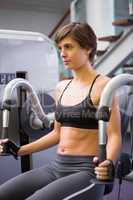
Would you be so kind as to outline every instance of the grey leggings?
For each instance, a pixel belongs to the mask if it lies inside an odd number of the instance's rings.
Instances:
[[[71,199],[76,200],[101,200],[104,192],[104,185],[100,184],[96,184],[92,182],[92,178],[95,178],[94,174],[93,156],[67,156],[57,155],[56,159],[52,162],[47,165],[40,168],[34,169],[30,171],[20,175],[6,182],[0,186],[0,199],[3,200],[25,200],[23,199],[30,200],[67,200]]]

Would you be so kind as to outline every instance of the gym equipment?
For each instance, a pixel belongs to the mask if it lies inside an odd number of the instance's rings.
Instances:
[[[14,89],[15,89],[21,86],[21,87],[25,88],[28,93],[30,99],[32,103],[32,107],[39,119],[38,118],[38,121],[36,116],[36,120],[31,120],[34,125],[33,126],[39,125],[43,127],[48,128],[52,127],[54,120],[54,113],[46,114],[44,112],[41,105],[39,100],[32,86],[31,85],[28,81],[21,78],[18,78],[14,79],[7,84],[5,88],[2,103],[2,111],[3,115],[2,128],[2,139],[7,138],[8,138],[8,128],[9,124],[10,108],[14,105],[12,100],[12,96]],[[6,155],[6,151],[5,153],[2,155]]]
[[[102,93],[99,105],[97,114],[99,122],[99,157],[100,161],[102,161],[106,159],[106,131],[107,121],[109,121],[109,117],[111,109],[112,97],[115,91],[115,90],[124,85],[132,85],[133,83],[133,75],[129,74],[121,74],[111,79],[105,87]]]
[[[124,85],[132,85],[133,83],[133,75],[129,74],[121,74],[111,79],[105,87],[102,93],[98,109],[97,113],[97,117],[99,121],[99,161],[101,162],[105,160],[106,160],[106,127],[108,122],[110,118],[111,106],[113,94],[114,94],[115,90]],[[132,163],[128,154],[124,154],[122,153],[118,161],[118,166],[116,170],[116,175],[118,179],[119,177],[119,184],[121,184],[123,179],[126,177],[126,180],[132,181],[133,183],[133,178],[132,173],[130,173],[132,169]],[[107,194],[111,192],[113,188],[113,181],[102,181],[105,185],[105,193],[103,194]],[[120,195],[120,191],[118,195],[119,197]],[[128,164],[127,162],[128,160]],[[126,166],[126,170],[125,168]]]
[[[45,35],[41,33],[35,32],[12,30],[0,30],[0,96],[0,107],[1,109],[3,95],[5,87],[12,79],[17,78],[24,78],[29,81],[32,86],[33,86],[43,108],[45,113],[51,112],[55,111],[50,108],[56,104],[50,102],[47,105],[47,99],[48,101],[47,95],[53,99],[53,91],[55,87],[59,80],[59,74],[61,69],[62,72],[61,63],[59,67],[59,58],[57,50],[55,46],[54,42]],[[19,88],[15,89],[12,95],[12,104],[14,104],[10,106],[10,116],[8,129],[8,133],[9,139],[19,145],[24,145],[48,133],[49,129],[48,128],[44,130],[43,124],[41,120],[37,120],[40,121],[39,126],[34,125],[33,118],[35,117],[29,117],[31,113],[30,110],[31,107],[29,103],[30,96],[27,100],[27,94],[25,89],[20,86]],[[54,149],[50,148],[48,152],[40,152],[36,154],[22,156],[18,158],[17,162],[12,156],[4,156],[0,158],[0,166],[4,171],[1,170],[0,177],[0,184],[13,177],[19,174],[46,163],[54,157]],[[2,118],[3,112],[0,108],[0,139],[2,132]],[[12,166],[12,169],[9,173],[8,166]],[[46,159],[40,159],[43,155]],[[25,117],[22,116],[22,111],[23,113]]]

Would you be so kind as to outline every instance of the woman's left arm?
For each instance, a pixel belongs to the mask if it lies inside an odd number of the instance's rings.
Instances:
[[[114,97],[112,103],[111,114],[110,119],[107,126],[107,144],[106,149],[107,155],[107,159],[109,159],[113,161],[113,164],[115,164],[119,156],[121,149],[122,140],[121,135],[121,122],[120,118],[119,105],[118,105],[116,97]]]

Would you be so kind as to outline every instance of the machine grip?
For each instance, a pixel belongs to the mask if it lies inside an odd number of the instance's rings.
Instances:
[[[106,160],[106,144],[101,144],[103,145],[99,145],[99,162],[101,162],[105,160]]]
[[[112,160],[110,160],[106,158],[106,146],[104,143],[103,145],[99,145],[99,161],[100,163],[107,159],[108,160],[110,163],[108,169],[108,178],[109,176],[108,180],[107,180],[104,182],[109,181],[113,181],[114,180],[115,172],[115,167]]]
[[[2,132],[1,139],[9,138],[8,137],[8,127],[4,127],[2,128]]]
[[[20,148],[19,146],[12,141],[10,140],[9,139],[6,143],[2,144],[3,148],[3,151],[0,155],[4,156],[13,155],[15,159],[17,159],[17,155],[18,151]]]

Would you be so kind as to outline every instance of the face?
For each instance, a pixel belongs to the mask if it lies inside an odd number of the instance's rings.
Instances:
[[[71,37],[67,37],[63,39],[59,42],[58,47],[60,51],[60,55],[63,61],[66,68],[74,70],[79,69],[81,67],[82,67],[88,63],[88,59],[89,55],[88,54],[88,50],[81,48],[79,44],[73,39]]]

